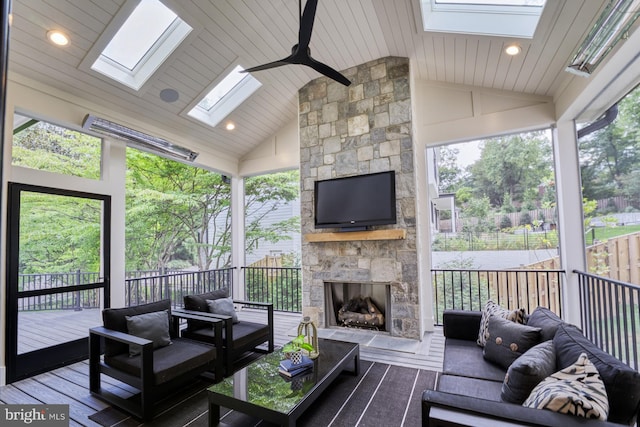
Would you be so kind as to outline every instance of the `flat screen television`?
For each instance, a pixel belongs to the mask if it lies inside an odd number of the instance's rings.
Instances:
[[[345,231],[363,230],[372,226],[396,223],[396,208],[395,171],[384,172],[317,181],[314,186],[315,228],[339,228]]]

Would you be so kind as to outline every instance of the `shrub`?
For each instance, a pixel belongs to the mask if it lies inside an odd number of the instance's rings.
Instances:
[[[519,225],[527,225],[532,223],[532,220],[530,214],[527,212],[524,213],[520,215]]]
[[[500,222],[500,229],[504,229],[512,227],[512,222],[510,218],[511,217],[504,215],[506,216],[503,216]]]

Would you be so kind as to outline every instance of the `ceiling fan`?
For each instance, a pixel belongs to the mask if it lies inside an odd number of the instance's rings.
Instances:
[[[305,5],[304,12],[300,14],[300,23],[298,43],[292,47],[291,55],[283,59],[265,64],[246,69],[242,72],[250,72],[263,70],[290,64],[299,64],[308,66],[322,74],[346,86],[350,85],[351,81],[337,71],[325,64],[319,62],[311,57],[309,46],[318,0],[307,0]],[[301,0],[299,0],[299,14],[301,11]]]

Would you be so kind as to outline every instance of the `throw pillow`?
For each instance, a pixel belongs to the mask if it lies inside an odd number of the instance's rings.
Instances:
[[[553,312],[547,308],[543,307],[538,307],[531,313],[526,324],[534,327],[538,327],[542,329],[542,341],[552,340],[560,324],[565,322]]]
[[[231,297],[227,298],[221,298],[214,300],[207,300],[210,312],[216,314],[224,315],[232,317],[232,323],[238,323],[239,321],[234,306],[233,301]]]
[[[483,353],[484,358],[506,369],[519,357],[532,347],[540,342],[540,329],[516,323],[500,317],[490,316],[488,324],[488,333]]]
[[[128,333],[135,336],[153,341],[153,347],[154,349],[171,344],[169,329],[169,314],[167,310],[166,310],[131,316],[126,316],[127,328]],[[129,354],[132,357],[140,354],[141,350],[138,346],[130,345]]]
[[[559,326],[553,340],[556,351],[556,362],[559,370],[571,365],[581,353],[586,353],[588,358],[596,367],[605,385],[610,405],[608,421],[623,424],[632,424],[640,406],[640,372],[630,367],[613,356],[607,353],[588,340],[576,326],[565,323]]]
[[[509,367],[504,379],[501,392],[501,397],[502,401],[519,404],[523,403],[536,385],[556,371],[555,350],[554,351],[553,341],[549,340],[536,345],[528,350],[521,356],[516,359]]]
[[[491,300],[488,300],[483,310],[480,325],[477,342],[478,346],[484,347],[488,330],[488,322],[490,317],[493,316],[501,317],[520,324],[524,324],[525,322],[526,313],[524,309],[519,309],[511,311],[502,307]]]
[[[526,407],[551,410],[551,411],[600,420],[607,420],[609,409],[608,400],[604,384],[596,368],[589,360],[586,353],[582,353],[574,364],[553,374],[544,380],[534,388],[531,394],[524,403]]]

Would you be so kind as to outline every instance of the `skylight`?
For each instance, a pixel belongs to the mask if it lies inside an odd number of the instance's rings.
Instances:
[[[202,98],[200,102],[187,113],[188,115],[213,127],[214,127],[243,102],[261,86],[261,83],[250,74],[241,73],[244,69],[238,65],[223,79],[216,85]]]
[[[90,68],[134,89],[138,90],[193,29],[159,0],[142,0],[118,30],[98,58]]]
[[[472,34],[509,37],[532,38],[538,23],[546,0],[421,0],[424,31]]]

